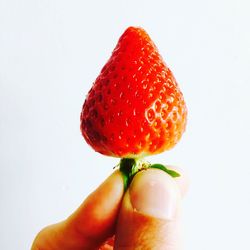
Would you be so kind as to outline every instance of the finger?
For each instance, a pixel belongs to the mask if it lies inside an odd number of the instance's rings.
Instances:
[[[36,238],[32,249],[68,250],[95,249],[99,247],[106,239],[114,234],[115,227],[115,223],[120,205],[123,195],[124,187],[122,175],[119,171],[116,171],[102,184],[91,194],[87,198],[77,210],[67,219],[59,224],[53,225],[41,231]],[[34,248],[38,246],[41,248]]]
[[[173,179],[176,181],[176,182],[180,190],[182,196],[183,198],[186,194],[189,187],[189,178],[187,172],[185,171],[179,167],[170,165],[165,166],[169,169],[173,170],[179,173],[181,173],[179,177]],[[112,237],[107,240],[99,250],[109,250],[113,249],[114,243],[114,237]]]
[[[139,172],[134,178],[129,188],[124,197],[120,211],[116,232],[115,249],[121,250],[140,249],[177,250],[181,249],[180,224],[180,205],[181,195],[178,185],[174,179],[162,171],[157,169],[150,169],[148,170]]]

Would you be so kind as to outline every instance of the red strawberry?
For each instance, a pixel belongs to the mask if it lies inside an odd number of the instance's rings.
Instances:
[[[98,249],[100,250],[113,250],[114,246],[115,236],[112,237],[107,239],[103,245]]]
[[[92,146],[94,150],[105,155],[126,158],[137,158],[142,156],[160,153],[173,147],[180,139],[185,129],[186,123],[187,111],[182,94],[172,73],[163,60],[158,51],[155,45],[146,32],[141,28],[129,27],[120,38],[117,45],[108,61],[97,78],[88,94],[82,109],[81,118],[81,131],[88,144]]]

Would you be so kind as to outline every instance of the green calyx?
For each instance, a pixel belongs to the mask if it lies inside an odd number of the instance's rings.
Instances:
[[[124,189],[126,190],[130,184],[133,178],[139,171],[144,170],[151,168],[154,168],[159,169],[165,172],[174,178],[178,177],[181,175],[179,173],[173,170],[168,168],[165,166],[161,164],[151,164],[143,159],[125,158],[120,159],[119,168],[122,174],[124,182]]]

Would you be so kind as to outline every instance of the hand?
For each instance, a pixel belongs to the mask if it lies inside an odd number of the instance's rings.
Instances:
[[[187,186],[187,180],[183,174],[179,177],[174,179],[164,172],[157,169],[150,169],[140,172],[135,176],[131,184],[124,195],[124,191],[122,175],[119,171],[114,172],[111,176],[92,193],[88,197],[76,211],[68,218],[64,221],[54,225],[45,228],[39,233],[33,243],[32,250],[77,250],[112,249],[125,250],[136,249],[177,250],[181,249],[180,224],[180,206],[181,196],[186,192]],[[112,240],[106,240],[115,235],[115,242]]]

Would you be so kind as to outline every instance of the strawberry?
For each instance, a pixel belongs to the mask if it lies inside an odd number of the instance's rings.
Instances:
[[[87,142],[95,151],[108,156],[136,159],[147,155],[158,154],[173,147],[180,139],[186,127],[187,109],[182,94],[176,81],[172,73],[163,60],[158,51],[155,45],[147,33],[141,28],[129,27],[120,38],[110,58],[101,71],[88,94],[84,103],[81,114],[81,132]]]
[[[114,246],[115,236],[111,236],[113,237],[107,239],[103,245],[98,249],[100,250],[113,250]]]

